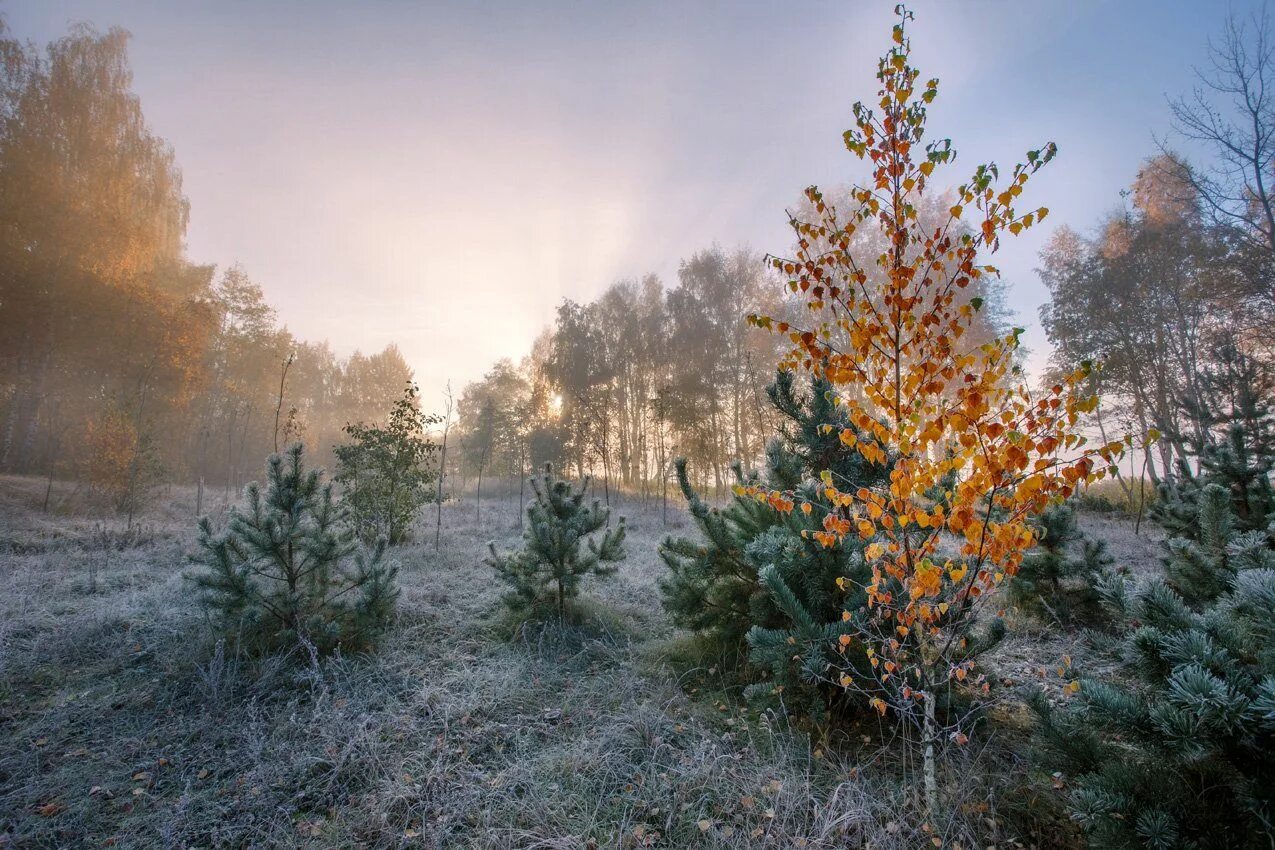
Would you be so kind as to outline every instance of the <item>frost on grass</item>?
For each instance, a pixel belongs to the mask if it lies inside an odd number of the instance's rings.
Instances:
[[[911,847],[930,841],[910,790],[902,785],[875,729],[850,742],[813,739],[747,707],[713,670],[669,663],[680,636],[658,604],[656,543],[666,533],[657,508],[624,501],[631,553],[626,569],[605,582],[585,578],[578,623],[547,620],[511,626],[482,557],[488,538],[507,548],[517,541],[516,502],[493,504],[479,529],[470,506],[445,508],[444,546],[436,554],[431,544],[400,547],[400,615],[374,656],[279,660],[239,657],[200,612],[181,576],[195,547],[192,492],[177,488],[145,518],[147,534],[135,540],[116,541],[93,517],[47,517],[38,511],[38,482],[0,478],[3,513],[0,584],[0,835],[14,846],[214,846],[653,847]],[[1009,829],[988,801],[1021,778],[1023,769],[991,746],[953,769],[994,777],[970,785],[949,838],[987,845]]]

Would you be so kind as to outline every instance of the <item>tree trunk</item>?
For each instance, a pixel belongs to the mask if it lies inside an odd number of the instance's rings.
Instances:
[[[923,730],[923,774],[925,801],[928,817],[932,827],[938,828],[939,811],[939,798],[937,782],[937,772],[935,746],[938,733],[938,727],[936,717],[936,697],[931,689],[925,695],[925,708]]]
[[[445,425],[441,447],[438,483],[436,498],[436,522],[435,545],[436,552],[440,549],[442,504],[444,492],[444,483],[446,472],[447,442],[450,423],[450,403],[448,409],[448,421]]]

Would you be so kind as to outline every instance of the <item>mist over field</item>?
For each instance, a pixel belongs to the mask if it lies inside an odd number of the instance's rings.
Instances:
[[[1275,349],[1275,30],[1263,4],[737,4],[175,3],[11,2],[0,6],[0,847],[871,848],[1257,848],[1275,845]]]

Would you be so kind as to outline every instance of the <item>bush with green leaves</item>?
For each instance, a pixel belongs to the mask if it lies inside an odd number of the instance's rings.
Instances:
[[[436,485],[438,471],[434,459],[439,446],[428,438],[428,429],[442,419],[421,413],[416,385],[409,383],[390,413],[386,424],[347,424],[343,429],[350,442],[334,448],[337,461],[335,480],[342,486],[343,496],[360,536],[369,542],[384,537],[392,544],[402,543],[407,537],[412,524],[423,505],[438,497]]]
[[[372,646],[391,621],[399,591],[396,586],[397,567],[384,563],[385,540],[370,548],[360,546],[343,506],[334,497],[331,484],[322,482],[319,471],[305,469],[302,444],[295,444],[282,454],[269,457],[265,490],[255,482],[247,487],[244,506],[231,509],[225,530],[217,534],[206,516],[200,520],[197,561],[204,568],[191,576],[201,593],[201,600],[227,635],[247,651],[285,651],[308,644],[321,653],[364,650]]]
[[[1027,554],[1008,587],[1008,597],[1011,603],[1030,615],[1066,624],[1092,622],[1100,616],[1099,596],[1095,584],[1112,563],[1103,541],[1086,537],[1078,528],[1074,508],[1065,502],[1049,506],[1038,518],[1040,528],[1037,546]],[[1079,554],[1073,551],[1078,544]]]
[[[500,554],[493,543],[489,544],[490,555],[487,562],[511,589],[504,599],[511,609],[521,611],[551,603],[562,618],[566,617],[568,601],[578,595],[580,581],[585,575],[608,576],[615,573],[614,563],[624,559],[625,520],[621,517],[615,526],[609,526],[610,509],[597,500],[587,503],[588,476],[577,489],[571,482],[555,476],[551,464],[546,464],[542,476],[529,478],[535,497],[528,507],[522,548],[510,553]]]
[[[1103,848],[1254,848],[1275,846],[1275,552],[1269,531],[1236,531],[1230,492],[1212,483],[1199,493],[1193,539],[1179,537],[1169,541],[1165,575],[1138,583],[1114,574],[1099,586],[1105,603],[1122,629],[1117,681],[1081,680],[1075,706],[1054,707],[1040,693],[1034,697],[1040,753],[1048,769],[1062,771],[1070,784],[1072,813],[1085,828],[1093,846]]]

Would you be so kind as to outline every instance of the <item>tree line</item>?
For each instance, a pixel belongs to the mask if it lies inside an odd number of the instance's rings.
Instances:
[[[1219,442],[1237,416],[1241,391],[1251,386],[1263,400],[1273,396],[1275,352],[1269,330],[1275,317],[1275,202],[1270,171],[1275,160],[1275,49],[1269,19],[1264,15],[1229,17],[1220,38],[1211,44],[1209,67],[1198,71],[1198,87],[1188,96],[1169,100],[1175,135],[1142,165],[1117,207],[1086,235],[1061,226],[1041,255],[1040,273],[1052,297],[1042,311],[1042,323],[1053,347],[1052,364],[1064,371],[1085,360],[1103,363],[1093,380],[1104,401],[1093,422],[1100,431],[1160,435],[1128,460],[1127,480],[1143,475],[1171,488],[1198,466],[1198,458]],[[1200,153],[1196,162],[1171,146],[1170,142]]]
[[[480,480],[497,477],[504,489],[545,463],[571,470],[579,478],[591,473],[608,502],[615,488],[647,498],[678,491],[674,460],[684,457],[691,482],[721,499],[737,481],[731,465],[741,462],[748,470],[760,463],[786,416],[767,397],[787,342],[748,326],[746,316],[758,313],[793,320],[807,310],[798,293],[786,287],[760,254],[746,247],[730,250],[715,245],[681,261],[674,286],[666,287],[655,274],[615,283],[589,304],[564,300],[553,321],[518,363],[501,359],[479,380],[465,387],[458,401],[457,451],[450,472],[461,490],[479,489]],[[971,333],[979,342],[991,341],[1010,327],[1002,283],[984,278],[961,293],[961,304],[977,303]],[[927,224],[938,220],[949,204],[938,197],[922,201],[919,214]],[[882,236],[865,232],[854,240],[862,251],[879,249]],[[828,192],[827,203],[852,207],[849,187]],[[790,212],[793,217],[811,213],[811,202],[803,197]],[[884,273],[871,269],[873,283]]]

